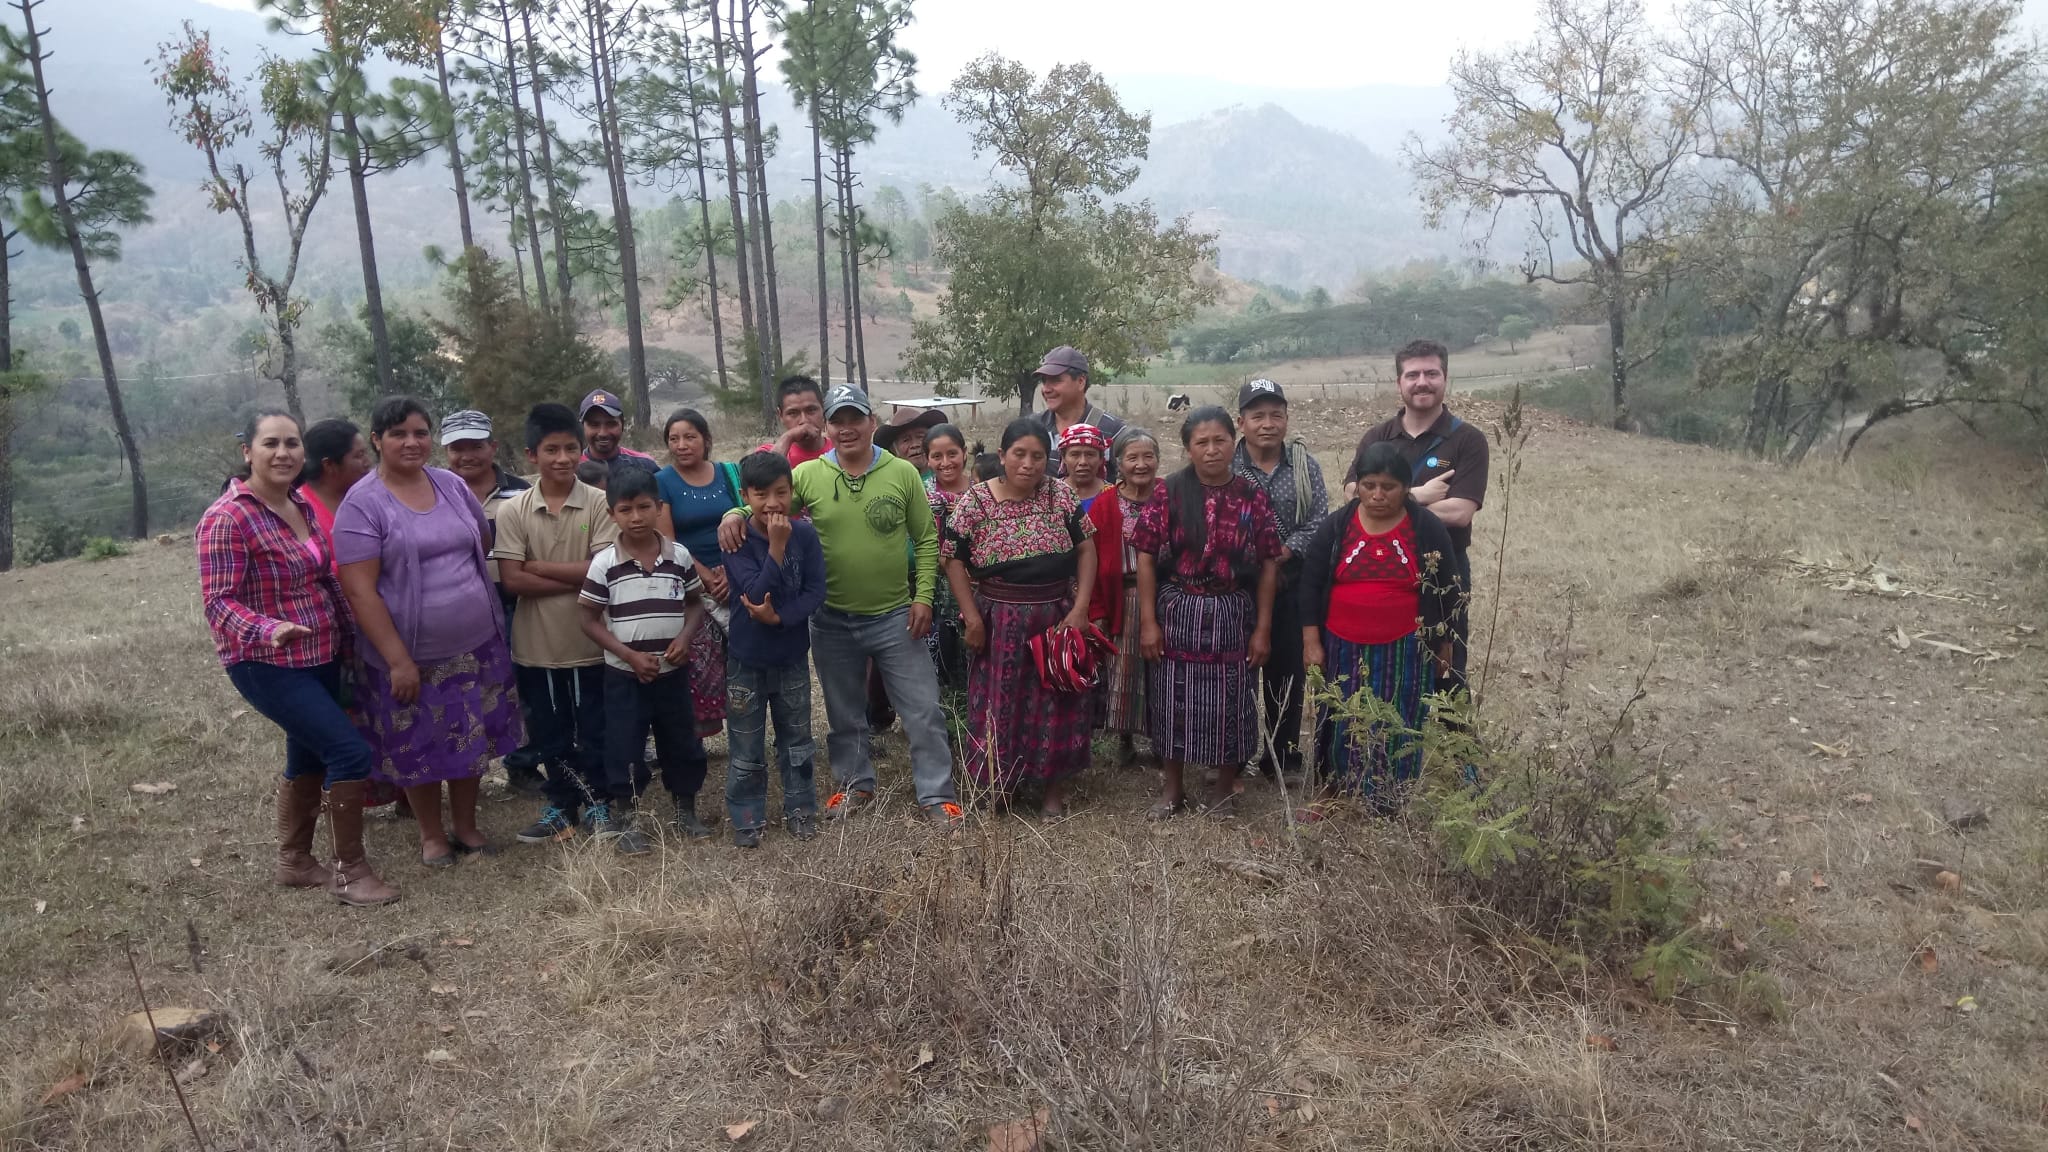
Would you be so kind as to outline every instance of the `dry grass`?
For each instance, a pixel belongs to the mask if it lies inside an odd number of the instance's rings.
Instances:
[[[488,790],[484,822],[506,854],[437,875],[415,864],[409,826],[373,821],[372,850],[406,899],[362,912],[268,886],[268,779],[281,746],[221,677],[199,619],[187,544],[0,577],[0,867],[11,883],[0,913],[0,1144],[8,1148],[190,1148],[162,1071],[112,1041],[132,1001],[121,944],[132,940],[154,1002],[223,1008],[232,1028],[186,1088],[212,1148],[725,1148],[725,1125],[755,1121],[747,1147],[861,1149],[985,1148],[990,1127],[1043,1114],[1051,1148],[2012,1149],[2048,1146],[2048,1088],[2040,1069],[2048,991],[2048,779],[2039,772],[2045,708],[2042,574],[2022,559],[2045,548],[2038,511],[1946,491],[1942,472],[1884,460],[1786,474],[1712,453],[1542,421],[1521,478],[1487,706],[1516,732],[1612,711],[1653,657],[1642,734],[1676,779],[1670,797],[1681,824],[1717,840],[1706,870],[1712,933],[1775,980],[1783,1011],[1658,1005],[1622,971],[1560,971],[1501,922],[1460,902],[1415,828],[1361,820],[1318,827],[1312,861],[1294,853],[1269,785],[1254,784],[1241,820],[1146,825],[1147,776],[1097,768],[1067,822],[976,821],[955,841],[933,840],[892,796],[879,814],[804,845],[774,834],[757,854],[671,842],[648,858],[510,844],[530,809]],[[1852,595],[1787,568],[1787,551],[1854,567],[1875,560],[1903,586],[1960,598]],[[1989,804],[1991,825],[1959,836],[1940,821],[1951,796]],[[1356,429],[1365,412],[1318,402],[1297,416],[1307,429]],[[1984,664],[1922,642],[1895,649],[1894,629],[2013,657]],[[1913,860],[1940,858],[1965,878],[1955,893],[1923,886]],[[1254,859],[1277,870],[1271,884],[1217,867],[1218,859]],[[884,785],[907,783],[900,739],[885,740]],[[80,1070],[90,1086],[40,1105],[45,1090]],[[1489,509],[1476,558],[1491,557],[1500,523]],[[1351,435],[1316,440],[1332,467]],[[147,780],[179,785],[161,798],[130,791]]]

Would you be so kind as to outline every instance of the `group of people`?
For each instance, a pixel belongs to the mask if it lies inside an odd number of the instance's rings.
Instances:
[[[874,732],[901,723],[919,812],[941,830],[962,821],[954,767],[997,809],[1030,787],[1047,819],[1063,816],[1098,731],[1116,734],[1121,763],[1139,763],[1142,740],[1162,772],[1156,819],[1190,808],[1188,768],[1216,770],[1204,808],[1228,811],[1246,765],[1298,773],[1306,669],[1318,666],[1344,695],[1366,690],[1391,705],[1400,723],[1320,708],[1314,776],[1322,791],[1386,799],[1421,768],[1414,741],[1427,692],[1462,684],[1470,527],[1486,488],[1486,438],[1446,410],[1448,350],[1421,340],[1395,354],[1403,410],[1360,440],[1334,513],[1321,468],[1291,431],[1284,388],[1261,378],[1241,387],[1235,409],[1197,407],[1178,428],[1185,465],[1163,476],[1159,440],[1091,403],[1086,355],[1055,348],[1036,371],[1044,411],[1010,423],[991,454],[937,412],[900,409],[883,423],[863,389],[790,377],[779,391],[783,434],[732,463],[715,460],[709,422],[685,408],[666,421],[667,465],[623,445],[622,404],[607,391],[531,409],[520,432],[528,478],[509,475],[490,418],[468,410],[435,421],[417,400],[395,396],[376,405],[368,428],[259,411],[242,435],[246,467],[203,516],[196,535],[205,612],[231,683],[286,735],[275,879],[363,906],[396,899],[363,850],[363,811],[388,798],[408,806],[429,868],[497,850],[476,824],[479,780],[495,761],[542,806],[521,842],[597,835],[632,853],[652,848],[642,802],[657,775],[674,802],[673,830],[692,839],[713,835],[696,804],[708,771],[703,737],[727,731],[726,814],[735,846],[756,847],[768,825],[770,727],[785,831],[799,840],[875,801]],[[818,803],[810,700],[814,672],[825,706],[833,794]],[[332,865],[313,850],[321,809],[330,814]]]

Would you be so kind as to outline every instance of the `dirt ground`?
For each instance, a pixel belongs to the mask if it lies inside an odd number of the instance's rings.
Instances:
[[[884,738],[882,810],[803,845],[773,829],[759,852],[675,842],[634,860],[588,844],[517,846],[533,807],[487,784],[483,825],[505,852],[437,874],[419,866],[410,825],[372,820],[372,856],[405,899],[359,911],[270,885],[270,790],[282,743],[222,676],[199,615],[189,536],[100,563],[74,561],[0,576],[0,858],[9,891],[0,905],[0,1144],[10,1149],[193,1147],[165,1068],[120,1041],[122,1017],[139,1009],[129,954],[151,1004],[215,1011],[223,1024],[172,1059],[207,1147],[262,1149],[1034,1148],[2023,1149],[2048,1147],[2048,773],[2043,772],[2048,564],[2039,472],[1937,434],[1892,437],[1852,465],[1786,470],[1538,417],[1516,473],[1499,458],[1474,553],[1483,709],[1515,739],[1608,720],[1642,679],[1641,755],[1665,768],[1678,826],[1711,837],[1701,926],[1771,978],[1775,1000],[1746,1015],[1653,999],[1622,963],[1568,972],[1477,922],[1416,829],[1397,821],[1337,820],[1291,844],[1272,782],[1254,781],[1239,819],[1144,823],[1150,775],[1098,763],[1066,822],[979,817],[949,842],[911,822],[901,736]],[[1294,418],[1331,474],[1384,403],[1303,397]],[[1500,405],[1452,397],[1465,419],[1491,428]]]

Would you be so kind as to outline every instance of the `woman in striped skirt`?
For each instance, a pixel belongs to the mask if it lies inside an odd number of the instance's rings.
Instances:
[[[1363,797],[1383,811],[1399,803],[1403,787],[1421,773],[1423,755],[1419,738],[1425,691],[1433,678],[1432,665],[1449,668],[1452,617],[1463,595],[1450,562],[1454,551],[1445,525],[1411,498],[1412,468],[1393,442],[1369,444],[1358,453],[1356,497],[1326,519],[1314,534],[1305,556],[1300,603],[1306,666],[1323,668],[1330,684],[1348,700],[1367,693],[1390,706],[1395,717],[1368,721],[1335,714],[1327,704],[1318,708],[1317,727],[1324,790]]]
[[[1223,814],[1233,802],[1237,773],[1259,744],[1252,668],[1263,666],[1270,649],[1272,608],[1282,547],[1270,502],[1256,486],[1231,470],[1236,427],[1225,409],[1207,405],[1190,413],[1180,433],[1190,464],[1155,487],[1134,531],[1142,653],[1151,662],[1147,706],[1150,732],[1163,769],[1164,791],[1151,816],[1164,819],[1186,807],[1183,774],[1186,764],[1209,764],[1218,769],[1210,810]]]
[[[1116,643],[1116,652],[1106,660],[1100,690],[1099,728],[1119,734],[1119,762],[1128,768],[1137,762],[1136,736],[1147,732],[1145,707],[1149,666],[1141,650],[1141,620],[1136,579],[1137,553],[1132,543],[1139,516],[1154,492],[1159,458],[1157,438],[1143,428],[1127,425],[1114,440],[1111,451],[1119,479],[1113,490],[1120,521],[1122,585],[1120,611],[1115,614],[1116,627],[1107,629]],[[1098,551],[1114,546],[1110,539],[1098,539]]]
[[[940,548],[950,583],[959,602],[969,661],[966,770],[1002,806],[1025,779],[1043,781],[1042,815],[1053,820],[1066,814],[1065,783],[1089,764],[1093,706],[1089,693],[1057,691],[1044,683],[1030,649],[1031,638],[1057,627],[1086,628],[1096,566],[1093,528],[1066,482],[1047,474],[1050,434],[1038,421],[1023,417],[1009,424],[1002,439],[1003,476],[978,483],[954,504]]]

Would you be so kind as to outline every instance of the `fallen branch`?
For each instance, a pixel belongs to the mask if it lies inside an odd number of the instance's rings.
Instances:
[[[124,935],[123,940],[124,951],[146,1022],[149,1026],[153,1048],[170,1081],[188,1126],[201,1152],[209,1152],[209,1147],[198,1127],[176,1072],[172,1067],[164,1048],[164,1037],[157,1032],[153,1013],[146,996],[130,941]]]

